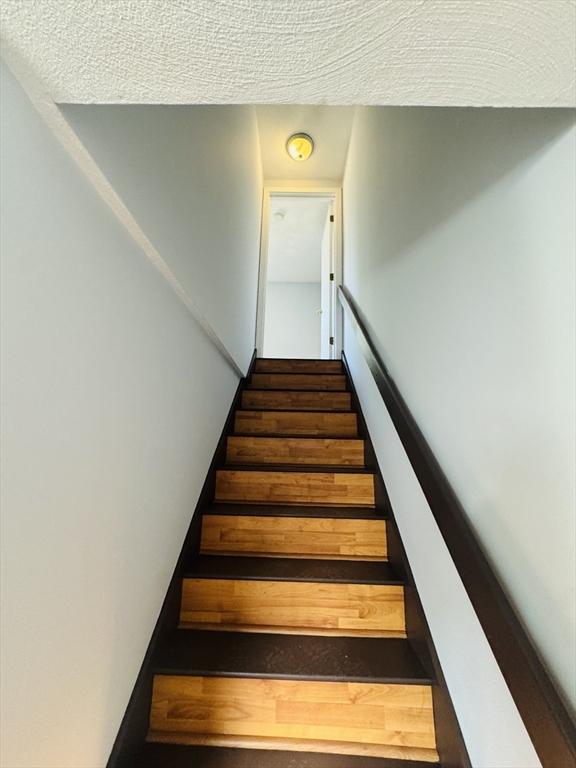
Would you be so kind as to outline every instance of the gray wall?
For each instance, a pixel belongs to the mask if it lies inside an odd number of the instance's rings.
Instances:
[[[64,115],[123,201],[184,288],[194,299],[235,358],[244,369],[253,353],[258,271],[258,249],[260,226],[262,183],[258,134],[254,108],[245,106],[129,106],[63,105]]]
[[[2,764],[11,768],[94,768],[104,766],[124,712],[238,379],[219,353],[42,122],[14,78],[2,70],[2,475]],[[191,157],[204,157],[195,174],[181,172],[181,155],[170,160],[167,145],[161,162],[168,167],[154,190],[136,190],[131,183],[150,184],[150,176],[136,169],[145,158],[135,150],[122,176],[130,207],[155,223],[149,234],[164,249],[238,356],[247,361],[253,344],[260,194],[258,159],[245,150],[257,142],[250,120],[224,127],[205,113],[198,128],[191,113],[187,117]],[[206,211],[219,200],[231,202],[231,195],[244,199],[233,218],[228,211]],[[230,149],[226,131],[243,138],[247,144]],[[120,163],[120,147],[107,147]],[[169,118],[153,125],[168,130]],[[188,201],[181,200],[186,180]],[[200,184],[202,195],[190,191]]]
[[[575,703],[575,526],[574,457],[575,162],[574,113],[567,111],[360,108],[356,116],[344,184],[345,283],[360,306],[383,357],[466,510],[487,554],[566,699]],[[347,333],[346,350],[354,342]],[[453,687],[464,683],[452,677]]]
[[[319,358],[321,354],[321,315],[317,312],[321,307],[321,283],[289,282],[267,282],[266,290],[263,356],[268,357],[299,358]]]

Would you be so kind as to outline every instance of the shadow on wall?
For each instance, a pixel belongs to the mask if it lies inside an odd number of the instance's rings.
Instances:
[[[241,367],[246,367],[252,353],[256,304],[262,185],[257,127],[254,109],[248,106],[178,105],[77,105],[60,105],[63,115],[187,293],[192,298]]]
[[[564,696],[574,706],[574,542],[574,210],[574,110],[362,108],[357,112],[344,186],[345,284],[361,310],[369,333],[460,500],[497,575]]]
[[[383,194],[364,198],[366,205],[358,213],[360,228],[370,228],[372,222],[381,220],[383,214],[394,221],[394,226],[386,229],[385,242],[377,252],[379,261],[392,261],[432,230],[437,228],[475,198],[511,173],[523,173],[535,162],[543,151],[574,124],[574,110],[404,108],[359,109],[357,120],[365,120],[369,135],[362,143],[373,142],[381,148],[372,158],[371,173],[374,179],[393,178],[394,184],[377,184]],[[449,135],[446,130],[450,111],[453,115]],[[385,124],[385,136],[380,130]]]

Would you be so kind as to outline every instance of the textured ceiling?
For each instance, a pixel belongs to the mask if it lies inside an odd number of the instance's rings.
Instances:
[[[341,180],[344,170],[354,113],[354,107],[345,107],[298,105],[292,106],[280,105],[278,106],[259,106],[256,111],[258,123],[264,178],[270,180]],[[287,138],[295,132],[304,132],[311,135],[315,144],[314,152],[307,161],[299,163],[291,159],[285,148]]]
[[[320,282],[321,268],[321,249],[322,239],[331,200],[327,198],[300,196],[275,196],[271,198],[270,211],[267,278],[268,282]]]
[[[2,35],[6,43],[32,67],[57,102],[98,103],[222,103],[367,104],[475,106],[572,106],[576,101],[574,74],[576,0],[43,0],[1,0]]]

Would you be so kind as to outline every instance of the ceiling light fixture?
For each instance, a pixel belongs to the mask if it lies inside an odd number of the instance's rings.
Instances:
[[[314,149],[314,143],[312,139],[308,134],[302,133],[297,133],[290,136],[286,143],[286,149],[290,157],[297,162],[302,162],[308,159],[311,155]]]

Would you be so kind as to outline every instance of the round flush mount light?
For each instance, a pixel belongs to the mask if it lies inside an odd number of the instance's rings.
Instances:
[[[314,149],[314,143],[312,139],[308,134],[302,133],[296,133],[289,137],[286,144],[286,149],[290,157],[297,162],[302,162],[308,159],[311,155]]]

